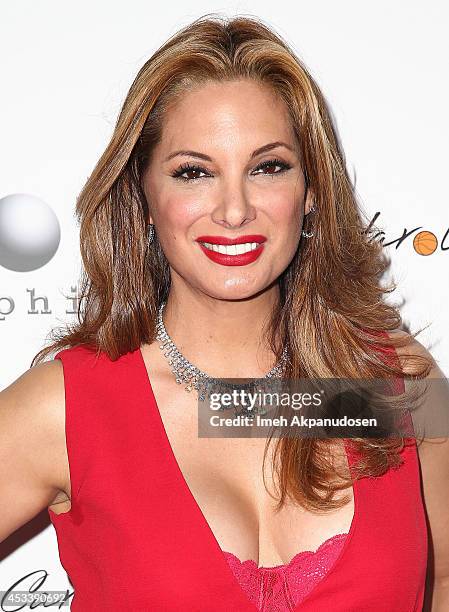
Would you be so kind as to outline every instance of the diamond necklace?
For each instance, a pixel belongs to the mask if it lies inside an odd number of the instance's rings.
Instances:
[[[185,390],[189,393],[193,388],[199,392],[200,400],[203,401],[206,387],[212,385],[224,390],[235,387],[235,384],[227,383],[218,378],[213,378],[192,364],[182,355],[173,342],[167,332],[164,325],[162,315],[166,302],[162,302],[158,310],[157,325],[157,334],[156,339],[160,342],[159,347],[164,353],[166,357],[178,384],[186,383]],[[287,347],[284,347],[281,357],[277,364],[262,378],[265,379],[282,377],[288,357]]]

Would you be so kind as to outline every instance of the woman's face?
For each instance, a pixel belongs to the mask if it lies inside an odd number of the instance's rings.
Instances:
[[[305,202],[305,181],[300,162],[298,146],[286,106],[271,90],[250,80],[211,82],[191,91],[166,113],[161,140],[154,150],[143,180],[144,191],[150,207],[150,222],[154,224],[160,243],[171,268],[172,290],[180,283],[217,299],[236,299],[250,297],[272,284],[285,269],[293,257],[298,245],[304,216],[313,202],[310,189]],[[217,246],[212,251],[198,242],[199,237],[219,243],[225,238],[244,238],[245,245],[228,249]],[[239,254],[264,240],[263,244],[251,252]]]

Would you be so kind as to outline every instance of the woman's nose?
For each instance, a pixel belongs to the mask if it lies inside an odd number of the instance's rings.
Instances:
[[[251,203],[248,191],[242,181],[237,181],[227,182],[219,196],[219,202],[213,210],[212,217],[215,222],[231,227],[238,227],[256,218],[256,209]]]

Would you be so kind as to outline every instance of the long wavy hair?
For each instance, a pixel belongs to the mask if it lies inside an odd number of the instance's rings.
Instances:
[[[427,358],[410,355],[406,370],[398,360],[385,359],[395,348],[406,345],[416,334],[388,335],[402,325],[398,307],[386,303],[383,296],[397,286],[381,287],[381,277],[389,264],[381,244],[370,236],[368,222],[361,210],[345,166],[345,160],[323,95],[309,72],[285,40],[259,19],[241,16],[230,18],[208,13],[177,32],[146,61],[132,83],[116,123],[112,138],[77,198],[76,213],[80,226],[80,244],[82,263],[77,320],[50,331],[50,343],[34,356],[32,367],[54,351],[84,343],[114,359],[156,339],[156,317],[159,304],[168,297],[170,286],[169,264],[156,237],[150,248],[147,239],[149,207],[141,183],[154,146],[160,141],[165,112],[187,91],[211,80],[220,82],[244,78],[270,85],[285,101],[299,143],[306,185],[314,191],[317,213],[306,217],[305,225],[314,232],[313,239],[301,239],[294,257],[279,279],[280,300],[272,314],[266,338],[279,360],[284,344],[290,349],[285,377],[372,378],[426,376],[432,366]],[[273,459],[280,494],[278,508],[282,506],[287,495],[311,511],[334,510],[346,504],[349,497],[335,499],[335,491],[349,487],[353,477],[378,476],[402,463],[400,453],[408,438],[396,437],[351,439],[360,457],[351,476],[332,483],[336,470],[328,453],[332,439],[278,437]],[[265,448],[264,463],[271,439],[270,435]]]

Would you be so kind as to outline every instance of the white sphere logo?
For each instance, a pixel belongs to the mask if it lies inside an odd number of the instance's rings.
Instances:
[[[60,242],[60,228],[58,220],[55,214],[48,204],[33,195],[19,193],[6,196],[0,199],[0,265],[12,271],[23,272],[36,270],[49,262],[57,250]]]

